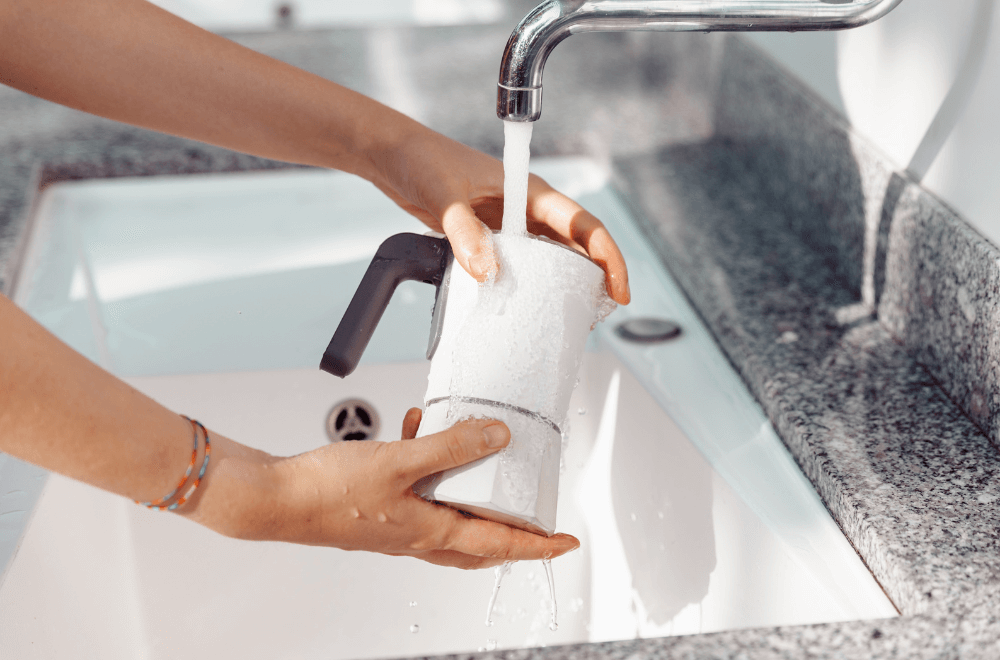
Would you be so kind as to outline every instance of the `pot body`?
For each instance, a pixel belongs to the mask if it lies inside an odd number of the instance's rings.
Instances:
[[[424,497],[487,518],[549,536],[555,531],[563,424],[589,332],[608,307],[603,270],[585,256],[544,238],[494,235],[494,244],[501,266],[494,281],[481,285],[456,264],[448,267],[436,302],[432,361],[419,436],[439,432],[464,419],[489,417],[505,422],[511,431],[511,442],[504,450],[475,462],[438,474],[419,483],[415,490]]]

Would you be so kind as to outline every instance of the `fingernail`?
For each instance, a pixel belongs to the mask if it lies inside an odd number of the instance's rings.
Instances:
[[[500,447],[505,445],[509,437],[509,434],[506,428],[501,424],[494,424],[484,428],[484,432],[487,446],[492,447]]]
[[[580,543],[577,538],[566,535],[562,540],[565,545],[569,546],[566,552],[574,550],[580,547]]]
[[[468,261],[470,273],[477,281],[483,281],[487,276],[483,255],[479,253],[471,256]]]
[[[482,282],[488,280],[492,274],[496,271],[496,263],[491,251],[487,253],[482,251],[469,257],[469,266],[471,273],[476,280]]]

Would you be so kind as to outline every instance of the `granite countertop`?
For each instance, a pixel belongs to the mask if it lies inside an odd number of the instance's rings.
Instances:
[[[609,163],[645,231],[859,554],[899,610],[895,619],[746,630],[691,636],[496,652],[509,660],[580,658],[1000,658],[1000,542],[1000,459],[996,444],[1000,407],[993,302],[1000,288],[1000,253],[947,207],[905,177],[820,101],[736,35],[601,34],[570,39],[554,51],[546,70],[546,105],[532,142],[534,156],[587,155]],[[352,87],[407,112],[445,134],[499,156],[503,133],[493,113],[496,69],[512,20],[499,25],[438,28],[393,27],[234,36],[246,45]],[[67,179],[269,169],[289,166],[112,123],[0,88],[0,290],[10,292],[31,204],[40,185]]]

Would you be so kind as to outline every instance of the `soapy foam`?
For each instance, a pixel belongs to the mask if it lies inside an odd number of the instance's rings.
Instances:
[[[502,233],[494,237],[494,246],[501,265],[494,281],[479,286],[475,304],[458,332],[452,357],[454,366],[449,389],[450,396],[473,396],[518,406],[537,413],[556,425],[564,420],[583,347],[591,327],[605,311],[603,287],[604,273],[588,260],[567,250],[527,236],[510,236]]]

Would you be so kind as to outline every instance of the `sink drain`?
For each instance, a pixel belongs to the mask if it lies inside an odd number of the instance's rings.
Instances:
[[[330,411],[326,420],[326,430],[329,438],[332,442],[370,440],[377,436],[380,429],[380,420],[375,408],[368,402],[361,399],[349,399],[336,404]]]
[[[622,338],[628,341],[640,343],[653,343],[665,341],[675,338],[681,334],[681,327],[675,322],[665,319],[649,317],[631,319],[623,322],[615,328],[615,332]]]

